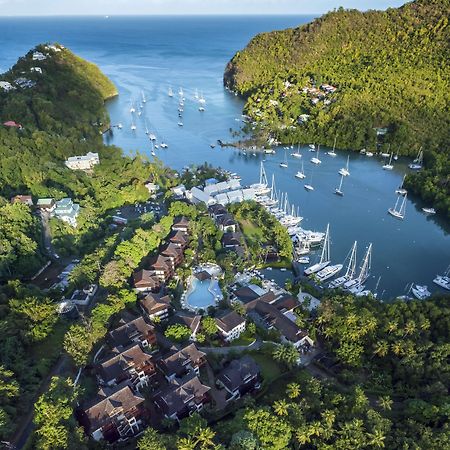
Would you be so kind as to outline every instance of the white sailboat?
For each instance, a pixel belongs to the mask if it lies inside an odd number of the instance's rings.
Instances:
[[[131,130],[134,131],[135,131],[137,127],[136,126],[132,117],[131,126]]]
[[[435,279],[433,279],[433,282],[437,285],[447,290],[450,290],[450,265],[444,273],[444,275],[437,275]]]
[[[395,193],[397,193],[399,195],[406,195],[407,193],[407,191],[403,186],[406,175],[407,174],[405,174],[402,180],[402,182],[398,189],[396,189]]]
[[[183,98],[184,94],[182,87],[180,87],[178,93],[181,98],[182,96]]]
[[[152,151],[151,149],[151,154],[152,156],[156,156],[156,153],[155,153],[153,141],[151,141]]]
[[[362,263],[361,265],[360,272],[357,278],[352,279],[348,281],[343,284],[343,288],[349,290],[351,293],[356,294],[364,290],[364,284],[370,275],[372,254],[372,243],[370,243],[368,247]]]
[[[341,177],[339,187],[336,188],[334,192],[336,195],[343,196],[344,194],[342,188],[342,186],[344,177],[341,173]]]
[[[315,144],[309,144],[309,148],[312,150],[315,150]]]
[[[422,146],[419,150],[417,157],[413,160],[413,163],[409,164],[409,168],[413,170],[418,170],[422,169],[423,163],[423,155]]]
[[[173,91],[171,87],[169,87],[168,91],[168,95],[169,97],[173,97]]]
[[[385,164],[381,167],[385,170],[392,170],[394,166],[392,164],[393,153],[391,153],[390,156],[389,163],[387,164]]]
[[[436,210],[434,208],[430,207],[423,207],[422,210],[425,214],[433,215],[436,214]]]
[[[136,110],[134,106],[133,102],[131,103],[130,112],[131,114],[135,113]]]
[[[204,98],[202,93],[201,93],[199,98],[198,100],[200,104],[205,104],[206,102],[206,100]]]
[[[416,284],[411,289],[412,292],[415,297],[420,300],[424,300],[431,296],[431,294],[426,285],[421,286]]]
[[[304,274],[307,275],[311,275],[320,271],[330,264],[330,246],[329,227],[329,223],[327,226],[324,243],[323,244],[321,255],[319,262],[305,269]]]
[[[400,219],[404,219],[405,215],[406,205],[407,194],[403,195],[405,196],[397,196],[397,199],[394,207],[388,209],[388,213],[395,217],[396,218]],[[399,203],[400,199],[402,199],[402,200],[399,206]]]
[[[261,196],[267,194],[272,191],[268,184],[267,174],[266,173],[263,162],[261,162],[260,165],[260,172],[259,183],[255,183],[251,185],[250,184],[250,188],[254,190],[256,194],[257,195]],[[271,182],[274,183],[274,181]]]
[[[296,152],[291,153],[291,157],[292,156],[296,158],[301,158],[302,156],[302,155],[299,151],[299,144],[296,151]]]
[[[314,164],[321,164],[321,160],[319,158],[320,144],[317,149],[317,152],[316,157],[311,158],[311,162]]]
[[[199,98],[198,90],[196,89],[195,88],[194,98],[197,99]]]
[[[287,154],[285,149],[285,154],[284,161],[279,164],[279,166],[283,168],[287,168],[288,167]]]
[[[297,174],[296,172],[295,177],[299,179],[303,179],[307,177],[306,176],[304,172],[304,165],[302,160],[302,166],[301,171],[297,171]]]
[[[164,149],[168,148],[168,144],[164,142],[163,141],[160,145],[160,147]]]
[[[356,267],[357,247],[357,241],[355,241],[349,253],[346,258],[346,261],[348,258],[348,263],[346,273],[342,276],[332,281],[328,286],[330,288],[337,288],[341,286],[345,283],[352,279],[355,275],[357,266]]]
[[[309,184],[305,184],[304,187],[307,191],[313,191],[314,189],[313,185],[312,184],[313,172],[311,172],[310,182]]]
[[[146,118],[144,118],[145,130],[145,134],[147,135],[149,134],[149,130],[147,124]]]
[[[145,91],[141,91],[142,103],[146,103],[146,98],[144,92]]]
[[[332,148],[332,150],[327,152],[328,155],[334,157],[338,156],[337,155],[335,151],[336,142],[337,138],[337,135],[334,140],[333,150]]]
[[[350,175],[349,168],[349,156],[348,154],[347,161],[345,168],[341,168],[338,173],[343,176],[348,176]]]

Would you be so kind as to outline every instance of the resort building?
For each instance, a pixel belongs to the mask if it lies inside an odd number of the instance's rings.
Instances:
[[[178,421],[193,414],[203,409],[203,406],[210,401],[209,392],[211,387],[202,384],[198,377],[195,373],[190,373],[181,378],[175,378],[171,380],[169,385],[157,393],[154,397],[154,401],[157,408],[161,411],[165,418],[174,419]]]
[[[169,242],[173,243],[178,246],[179,246],[184,249],[188,244],[189,240],[188,234],[180,231],[172,231],[169,236]]]
[[[43,210],[41,211],[51,212],[55,209],[56,205],[54,199],[50,198],[40,198],[42,199],[38,199],[36,205],[38,209]]]
[[[33,204],[32,196],[28,195],[17,195],[11,198],[11,203],[21,203],[31,207]]]
[[[32,56],[32,60],[35,61],[41,61],[46,60],[47,56],[40,52],[36,51],[35,51]]]
[[[156,294],[148,293],[145,298],[140,300],[140,306],[146,316],[151,320],[157,318],[161,320],[165,319],[169,316],[169,311],[171,308],[171,298],[167,295],[162,297]]]
[[[69,169],[74,170],[91,171],[94,167],[96,165],[100,163],[99,157],[98,153],[88,152],[86,155],[69,157],[65,162],[65,164]]]
[[[179,246],[174,243],[170,242],[166,244],[161,248],[160,253],[163,257],[170,259],[172,266],[173,270],[174,269],[183,262],[183,249]]]
[[[146,322],[142,316],[126,321],[125,319],[121,319],[118,327],[108,333],[108,342],[113,347],[124,347],[133,343],[138,343],[143,348],[155,346],[157,341],[154,327]]]
[[[198,350],[196,346],[192,343],[179,350],[174,347],[168,355],[158,361],[157,365],[168,381],[171,381],[184,376],[190,372],[195,372],[198,376],[200,367],[206,363],[206,354]]]
[[[161,285],[161,281],[155,274],[154,276],[154,271],[143,269],[133,273],[133,284],[135,289],[139,292],[159,292]]]
[[[92,284],[80,290],[75,290],[70,298],[71,299],[65,299],[71,301],[75,304],[79,306],[87,306],[95,295],[98,289],[98,285]]]
[[[99,390],[94,400],[84,408],[79,411],[77,415],[87,434],[97,441],[104,439],[109,442],[114,442],[121,438],[131,437],[139,433],[143,427],[143,423],[147,413],[144,407],[145,398],[138,393],[134,393],[129,382],[126,382],[112,388],[104,387]]]
[[[72,199],[68,198],[64,198],[56,202],[55,208],[52,212],[52,216],[53,216],[69,224],[74,227],[78,226],[77,225],[77,219],[79,212],[80,208],[79,204],[73,203]]]
[[[160,254],[154,257],[150,264],[150,270],[153,270],[153,275],[160,279],[162,282],[166,282],[173,276],[175,267],[171,258],[166,257]]]
[[[189,221],[186,217],[182,216],[183,217],[179,217],[175,218],[172,228],[173,231],[178,231],[186,233],[188,233],[189,229]]]
[[[241,334],[245,331],[246,327],[246,320],[241,316],[234,311],[229,311],[219,317],[216,317],[215,320],[217,325],[218,331],[221,336],[226,342],[230,342],[240,337]]]
[[[217,385],[223,387],[228,392],[226,399],[228,401],[236,400],[247,393],[260,388],[260,370],[258,365],[251,356],[246,355],[240,359],[231,361],[229,365],[221,371],[216,381]]]
[[[116,385],[128,379],[138,392],[143,386],[147,386],[149,381],[150,377],[154,375],[156,371],[155,364],[153,363],[152,356],[144,352],[138,343],[134,343],[124,348],[113,348],[112,355],[98,365],[97,374],[100,384],[110,386]]]

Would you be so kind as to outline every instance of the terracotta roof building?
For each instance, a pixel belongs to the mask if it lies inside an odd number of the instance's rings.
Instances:
[[[161,287],[161,282],[160,278],[155,275],[154,271],[142,269],[133,273],[133,283],[134,287],[137,291],[144,292],[158,292]]]
[[[167,318],[169,311],[171,307],[171,297],[167,295],[165,296],[160,296],[156,294],[148,293],[144,299],[140,300],[140,306],[143,311],[148,317],[149,319],[153,319],[156,317],[163,319]]]
[[[156,344],[156,336],[154,327],[146,322],[142,316],[140,316],[132,320],[126,321],[123,319],[119,322],[119,326],[108,333],[108,339],[110,344],[115,347],[128,345],[132,343],[138,343],[143,347],[151,346]]]
[[[230,311],[220,316],[215,318],[219,333],[226,342],[230,342],[235,339],[239,338],[241,334],[245,331],[246,325],[245,319],[234,311]]]
[[[199,373],[199,369],[206,361],[206,354],[198,350],[195,344],[190,344],[179,350],[173,348],[169,354],[157,362],[157,366],[169,381],[183,376],[192,371],[197,374]]]

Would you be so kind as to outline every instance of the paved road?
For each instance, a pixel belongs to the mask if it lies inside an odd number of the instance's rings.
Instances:
[[[262,343],[261,339],[257,339],[251,344],[247,346],[240,346],[218,347],[199,347],[199,351],[200,350],[206,353],[212,353],[221,355],[225,355],[231,352],[241,352],[249,350],[257,350],[261,347]]]

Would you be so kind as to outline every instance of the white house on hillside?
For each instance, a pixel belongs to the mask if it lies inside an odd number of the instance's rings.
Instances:
[[[94,166],[100,163],[99,157],[98,153],[89,152],[85,155],[81,156],[76,156],[70,157],[66,160],[65,165],[69,168],[73,170],[80,170],[87,171],[92,170]]]

